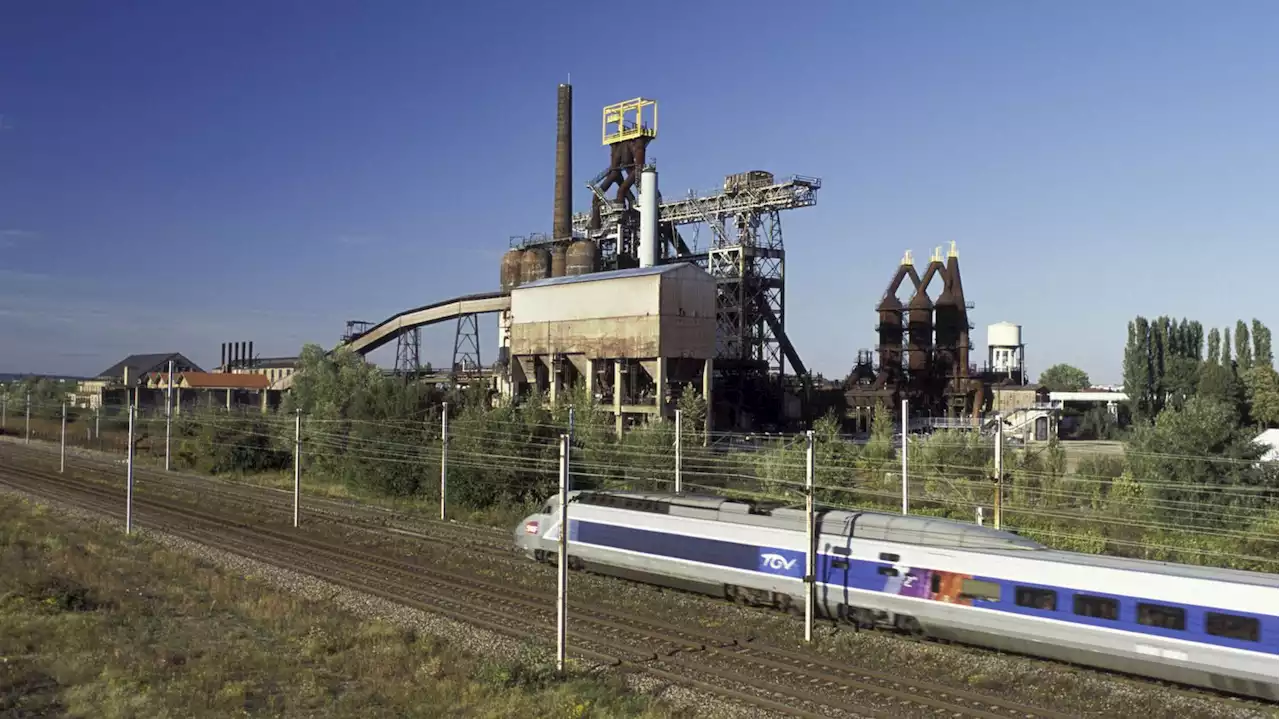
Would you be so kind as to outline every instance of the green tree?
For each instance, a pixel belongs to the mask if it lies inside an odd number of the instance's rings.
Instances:
[[[1205,362],[1199,367],[1195,396],[1209,400],[1229,405],[1233,405],[1241,392],[1236,376],[1229,366],[1225,367],[1218,362]]]
[[[1269,367],[1274,367],[1274,358],[1272,353],[1271,330],[1258,320],[1253,318],[1252,323],[1253,355],[1255,363]]]
[[[1115,418],[1109,410],[1104,407],[1092,407],[1081,416],[1079,434],[1080,439],[1107,440],[1114,439],[1118,433],[1118,426]]]
[[[1203,325],[1198,321],[1191,321],[1189,324],[1189,355],[1199,362],[1204,360],[1204,343],[1205,339]]]
[[[1248,326],[1243,320],[1238,320],[1236,326],[1235,342],[1236,358],[1238,372],[1242,377],[1252,365],[1252,346],[1249,339]]]
[[[1232,341],[1230,328],[1224,328],[1222,331],[1222,336],[1221,353],[1219,361],[1224,367],[1233,367],[1232,352]]]
[[[1162,316],[1157,318],[1150,328],[1150,344],[1152,385],[1151,398],[1152,407],[1151,412],[1156,415],[1163,409],[1168,391],[1165,380],[1167,364],[1169,358],[1168,335],[1170,322],[1168,317]]]
[[[1085,389],[1091,385],[1088,375],[1084,371],[1069,364],[1059,363],[1048,368],[1040,374],[1039,383],[1045,386],[1051,391],[1077,391]]]
[[[1228,403],[1198,395],[1189,400],[1182,410],[1168,409],[1160,414],[1153,425],[1136,428],[1128,446],[1127,459],[1138,481],[1151,484],[1151,493],[1161,501],[1158,512],[1168,524],[1220,527],[1235,523],[1232,510],[1251,511],[1261,510],[1274,502],[1274,492],[1224,493],[1222,489],[1243,487],[1264,488],[1270,480],[1257,461],[1264,449],[1252,441],[1252,431],[1239,428],[1237,410]]]
[[[1129,399],[1131,414],[1136,421],[1148,421],[1154,417],[1154,379],[1151,359],[1150,332],[1150,324],[1146,318],[1139,316],[1129,323],[1128,340],[1125,348],[1123,370],[1125,391]]]
[[[1221,337],[1218,328],[1211,328],[1208,333],[1207,342],[1207,346],[1204,361],[1215,363],[1219,361],[1220,355]]]
[[[1258,363],[1242,375],[1249,416],[1254,423],[1265,428],[1277,428],[1280,412],[1280,401],[1277,396],[1280,391],[1280,377],[1272,367]]]
[[[1165,406],[1180,408],[1196,392],[1200,371],[1200,362],[1189,356],[1180,356],[1170,358],[1165,369],[1164,386],[1166,397]]]

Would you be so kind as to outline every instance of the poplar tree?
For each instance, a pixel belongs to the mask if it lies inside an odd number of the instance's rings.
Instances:
[[[1274,368],[1274,358],[1272,354],[1271,330],[1257,319],[1252,319],[1253,360],[1255,364]]]
[[[1146,421],[1154,418],[1153,405],[1153,371],[1151,359],[1150,332],[1150,324],[1146,318],[1139,316],[1129,323],[1128,332],[1128,341],[1125,349],[1123,370],[1125,391],[1127,395],[1132,416],[1137,420]]]
[[[1236,326],[1235,343],[1236,357],[1238,372],[1242,377],[1251,368],[1253,354],[1250,342],[1248,325],[1242,320],[1238,320]]]
[[[1203,360],[1204,356],[1203,351],[1204,340],[1205,340],[1203,327],[1201,323],[1193,320],[1189,324],[1191,356],[1198,362]]]

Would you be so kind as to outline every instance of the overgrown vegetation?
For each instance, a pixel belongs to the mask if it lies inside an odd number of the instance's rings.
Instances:
[[[559,435],[568,431],[570,406],[575,409],[570,481],[575,488],[671,489],[675,476],[674,425],[668,422],[631,428],[618,438],[612,418],[580,389],[566,393],[554,408],[535,396],[513,406],[478,391],[450,394],[387,376],[352,353],[305,347],[293,392],[276,414],[185,413],[173,423],[176,466],[225,475],[250,475],[291,486],[295,413],[301,412],[303,476],[308,491],[436,507],[439,501],[442,405],[449,403],[449,500],[451,514],[509,525],[555,490],[558,481]],[[1221,395],[1205,377],[1223,366],[1221,340],[1197,370],[1179,360],[1195,361],[1196,324],[1181,321],[1176,332],[1192,339],[1150,366],[1161,392],[1135,395],[1135,422],[1122,444],[1092,445],[1093,453],[1060,442],[1005,448],[1003,524],[1058,548],[1274,571],[1277,563],[1277,463],[1259,461],[1264,448],[1251,441],[1257,431],[1239,394]],[[704,431],[706,408],[698,394],[687,390],[677,400],[683,412],[682,479],[685,491],[713,491],[785,502],[802,502],[806,459],[805,437],[708,437]],[[911,510],[973,522],[979,509],[992,518],[996,486],[992,439],[969,432],[939,432],[910,439],[908,454]],[[876,415],[869,439],[857,443],[840,436],[840,419],[829,415],[814,424],[816,498],[829,504],[897,510],[901,500],[901,452],[892,415]],[[139,456],[163,455],[163,419],[141,422]],[[1272,371],[1268,334],[1255,330],[1248,371]],[[1081,424],[1097,440],[1115,436],[1115,421],[1102,409],[1085,415]],[[1173,332],[1174,322],[1161,319],[1138,334],[1145,340]],[[1126,350],[1126,366],[1148,368],[1145,348]],[[1266,401],[1255,392],[1250,408]]]
[[[0,657],[0,716],[126,717],[280,715],[324,717],[408,717],[415,716],[648,717],[671,716],[671,711],[606,679],[573,675],[562,681],[544,653],[529,649],[512,662],[469,655],[438,640],[378,621],[364,620],[331,607],[277,591],[264,583],[234,576],[145,541],[88,527],[8,496],[0,496]]]

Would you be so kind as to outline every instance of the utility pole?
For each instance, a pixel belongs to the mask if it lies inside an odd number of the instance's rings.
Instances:
[[[171,434],[172,392],[174,363],[171,358],[168,362],[168,373],[165,400],[166,398],[166,410],[165,417],[166,421],[165,430],[165,470],[170,472],[171,462],[170,448]]]
[[[559,496],[560,500],[559,513],[560,517],[558,543],[557,580],[557,635],[556,660],[558,672],[563,672],[565,667],[567,624],[567,596],[568,554],[567,550],[569,527],[567,504],[568,500],[568,478],[569,470],[568,459],[569,438],[565,433],[560,440]]]
[[[131,403],[128,408],[128,430],[126,500],[126,534],[131,533],[132,523],[132,500],[134,473],[134,421],[136,408]]]
[[[8,395],[6,391],[4,396],[0,398],[0,430],[4,430],[7,429],[7,401]]]
[[[993,524],[996,530],[1002,528],[1002,500],[1004,479],[1003,464],[1003,454],[1004,424],[1002,416],[998,416],[994,446],[995,489],[993,507]]]
[[[816,557],[814,507],[814,486],[815,460],[814,433],[809,429],[806,433],[806,473],[805,477],[806,499],[806,526],[807,540],[805,574],[805,642],[812,642],[815,604]]]
[[[27,392],[26,397],[25,422],[25,444],[29,444],[31,436],[30,424],[31,406],[31,401],[30,392]]]
[[[908,515],[908,508],[909,477],[908,470],[908,438],[909,408],[907,399],[903,399],[901,404],[902,420],[901,461],[901,514]]]
[[[443,402],[441,413],[442,420],[441,457],[440,497],[440,519],[444,521],[447,517],[447,507],[446,503],[447,493],[447,481],[448,471],[447,466],[449,438],[448,433],[448,402]]]
[[[297,408],[295,416],[294,478],[293,527],[299,527],[300,491],[300,479],[301,427],[301,410]]]
[[[60,473],[65,473],[66,437],[67,409],[67,405],[65,400],[62,405],[61,427],[60,440]]]
[[[675,440],[674,444],[675,460],[674,491],[678,494],[682,492],[682,416],[681,409],[674,409],[675,427]]]

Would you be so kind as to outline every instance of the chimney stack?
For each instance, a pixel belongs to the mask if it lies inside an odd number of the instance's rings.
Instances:
[[[568,84],[560,84],[558,88],[554,204],[553,234],[552,239],[565,240],[572,237],[572,87]]]
[[[221,352],[220,371],[226,372],[227,358],[227,343],[223,342],[225,343],[221,343]]]
[[[254,344],[251,340],[248,344],[247,363],[248,368],[252,369],[254,365]]]

